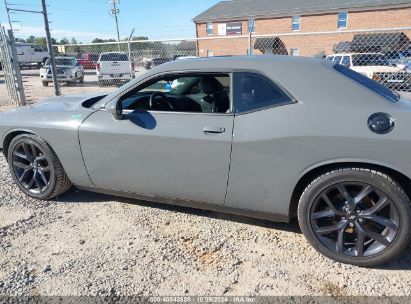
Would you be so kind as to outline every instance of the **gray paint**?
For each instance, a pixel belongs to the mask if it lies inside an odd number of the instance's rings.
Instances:
[[[142,112],[130,113],[122,121],[114,120],[111,113],[107,111],[98,111],[88,119],[84,123],[80,128],[80,140],[87,169],[94,184],[100,188],[175,198],[182,198],[194,201],[207,202],[215,204],[223,204],[226,194],[232,137],[233,115],[184,114],[159,112],[146,113]],[[202,129],[206,127],[223,127],[226,131],[222,134],[205,134]]]
[[[334,70],[332,63],[322,60],[284,56],[240,56],[176,61],[157,67],[109,95],[91,109],[80,108],[81,102],[88,97],[82,96],[56,98],[45,103],[0,114],[0,138],[12,130],[28,130],[44,138],[55,150],[73,183],[99,191],[137,197],[147,197],[151,200],[238,213],[264,218],[287,220],[291,196],[296,184],[305,173],[322,165],[343,162],[360,162],[385,166],[411,177],[411,165],[408,152],[411,148],[409,135],[411,104],[406,100],[392,103],[352,81]],[[111,109],[120,95],[156,75],[187,71],[220,72],[257,71],[283,86],[296,99],[295,103],[239,115],[153,112],[127,114],[124,120],[118,121],[104,108]],[[396,119],[396,127],[390,134],[376,135],[368,129],[367,120],[370,115],[377,112],[386,112]],[[207,135],[202,132],[204,126],[225,128],[226,132],[221,135]]]
[[[389,7],[402,6],[411,4],[411,0],[362,0],[358,1],[352,0],[274,0],[234,0],[232,1],[222,1],[213,6],[193,19],[196,23],[212,21],[224,21],[251,18],[262,18],[311,14],[316,13],[333,12],[341,10],[348,10],[375,9]]]
[[[78,129],[81,124],[94,110],[81,107],[82,102],[92,97],[101,95],[102,93],[93,95],[76,95],[65,97],[60,97],[50,98],[41,103],[20,108],[0,113],[0,149],[3,149],[4,138],[10,133],[18,131],[23,131],[39,135],[47,142],[51,145],[57,154],[70,180],[75,184],[86,186],[92,186],[84,166],[78,139]]]

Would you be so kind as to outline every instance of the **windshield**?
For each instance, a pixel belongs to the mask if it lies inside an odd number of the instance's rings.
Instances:
[[[128,61],[128,56],[126,54],[116,53],[110,53],[106,54],[102,54],[100,60],[101,61]]]
[[[355,55],[352,55],[352,61],[354,66],[389,66],[389,64],[387,56],[380,54],[359,54]]]
[[[57,58],[55,59],[56,65],[65,66],[72,66],[76,64],[76,59],[72,58]],[[48,59],[45,65],[48,66],[50,65],[50,59]]]

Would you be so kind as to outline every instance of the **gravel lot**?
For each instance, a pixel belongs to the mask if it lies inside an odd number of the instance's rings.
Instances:
[[[411,247],[401,259],[383,268],[377,269],[365,269],[334,262],[318,254],[308,245],[295,222],[289,225],[279,224],[210,212],[181,208],[112,197],[74,190],[52,202],[37,201],[26,197],[17,190],[12,181],[5,158],[0,157],[0,295],[52,295],[56,296],[99,295],[256,295],[411,295]]]
[[[74,190],[52,202],[36,201],[25,196],[14,186],[4,157],[0,155],[0,295],[43,295],[66,296],[91,295],[245,295],[253,296],[260,295],[332,295],[336,296],[357,295],[374,295],[411,296],[411,246],[401,259],[380,269],[366,269],[337,263],[321,256],[308,245],[295,222],[289,225],[273,223],[246,218],[113,197]],[[80,88],[72,87],[63,88],[63,93],[96,91],[96,87],[85,86]],[[54,93],[52,87],[32,92],[37,100]],[[106,91],[115,88],[102,88]]]

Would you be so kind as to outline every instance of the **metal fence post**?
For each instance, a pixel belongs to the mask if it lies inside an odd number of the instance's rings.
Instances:
[[[249,32],[248,43],[249,47],[248,51],[248,55],[252,55],[253,54],[252,45],[252,33],[251,31]]]
[[[8,33],[10,44],[11,53],[13,68],[16,79],[17,92],[20,106],[23,106],[27,104],[26,98],[23,85],[22,76],[20,69],[18,58],[15,41],[14,35],[12,30],[8,30]]]
[[[133,80],[134,76],[134,66],[132,57],[131,42],[132,37],[135,29],[133,27],[133,29],[129,37],[128,42],[128,52],[130,64],[131,79],[132,78]]]
[[[48,18],[46,5],[45,0],[41,0],[42,7],[42,11],[44,19],[46,35],[47,44],[48,50],[50,57],[50,63],[52,75],[53,82],[56,96],[60,96],[62,94],[61,93],[57,77],[57,73],[56,68],[54,53],[52,45]]]

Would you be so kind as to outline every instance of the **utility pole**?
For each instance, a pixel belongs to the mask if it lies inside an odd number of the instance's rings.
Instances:
[[[53,82],[56,96],[60,96],[61,95],[60,88],[58,83],[56,67],[54,53],[52,45],[51,37],[50,33],[48,17],[46,4],[45,0],[41,0],[42,10],[43,15],[44,19],[46,35],[46,38],[48,50],[50,57],[50,63],[52,75]]]
[[[112,5],[110,10],[110,14],[114,16],[115,17],[116,27],[117,35],[117,39],[118,43],[119,51],[121,50],[120,47],[120,37],[119,28],[118,19],[118,15],[120,12],[120,11],[117,7],[117,2],[120,3],[120,0],[111,0],[111,5]]]

